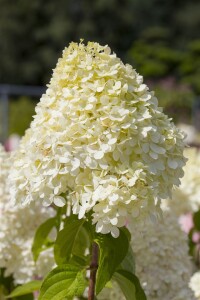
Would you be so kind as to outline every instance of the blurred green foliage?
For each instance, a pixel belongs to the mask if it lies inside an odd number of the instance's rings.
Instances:
[[[135,42],[129,52],[129,57],[131,61],[136,68],[144,77],[149,78],[156,79],[168,76],[172,74],[176,73],[177,68],[182,60],[183,54],[179,51],[162,44],[163,43],[152,44],[147,41],[141,40]]]
[[[195,40],[188,45],[188,51],[185,53],[179,68],[179,74],[181,75],[182,79],[183,82],[190,85],[193,90],[199,95],[200,93],[200,38],[199,40]]]
[[[193,89],[196,94],[200,94],[200,38],[199,40],[195,40],[188,44],[185,49],[180,50],[171,48],[168,44],[159,43],[152,44],[147,41],[143,40],[139,40],[135,42],[131,48],[128,53],[129,58],[132,63],[141,74],[147,79],[152,79],[157,80],[162,78],[171,77],[175,78],[177,82],[185,84],[189,86]]]
[[[56,1],[52,0],[47,1],[43,0],[36,0],[32,1],[22,0],[0,0],[0,34],[1,38],[0,51],[0,82],[8,83],[29,84],[42,85],[47,82],[51,76],[51,71],[54,67],[64,47],[71,41],[79,41],[81,37],[86,41],[90,40],[99,42],[103,44],[108,44],[122,56],[130,46],[134,37],[136,36],[137,28],[135,21],[137,17],[137,10],[135,10],[136,1],[128,0],[97,0],[93,1],[89,0],[60,0]]]
[[[157,97],[159,102],[159,106],[163,107],[165,112],[168,116],[172,118],[175,123],[183,122],[187,123],[191,123],[192,113],[192,107],[195,100],[195,96],[193,92],[191,90],[182,88],[180,87],[168,88],[160,86],[162,85],[157,85],[153,87],[153,89]]]
[[[193,226],[190,231],[188,235],[189,253],[193,259],[194,263],[195,263],[196,267],[200,268],[200,210],[199,210],[195,212],[192,217],[193,219]]]
[[[181,77],[184,72],[190,72],[184,75],[184,81],[197,85],[191,77],[190,60],[199,57],[199,41],[195,42],[193,47],[191,43],[199,38],[200,14],[200,5],[199,0],[170,0],[166,1],[160,0],[75,0],[63,0],[53,1],[37,0],[33,1],[21,0],[0,0],[0,34],[1,38],[0,49],[0,83],[7,83],[42,85],[50,80],[51,73],[62,50],[71,41],[79,41],[81,37],[86,41],[91,40],[110,45],[113,50],[126,62],[133,61],[135,66],[147,77],[157,78],[172,73]],[[192,46],[188,48],[189,54],[185,53],[188,44]],[[198,68],[195,61],[193,68]],[[180,64],[185,59],[184,63]]]
[[[33,116],[35,112],[35,107],[36,103],[37,102],[32,99],[27,97],[20,97],[22,98],[15,99],[11,99],[9,105],[9,134],[16,133],[20,135],[21,136],[23,136],[25,131],[29,126]]]

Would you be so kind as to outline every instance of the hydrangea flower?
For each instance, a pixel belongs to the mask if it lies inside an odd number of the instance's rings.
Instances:
[[[191,289],[192,289],[194,293],[197,300],[199,300],[200,298],[200,271],[199,271],[195,273],[194,274],[191,279],[189,284]]]
[[[2,146],[0,144],[0,221],[0,268],[5,268],[5,276],[13,275],[16,284],[22,284],[32,280],[35,278],[42,277],[50,271],[54,264],[53,254],[51,249],[44,251],[40,256],[36,264],[34,263],[31,251],[34,235],[38,226],[50,217],[54,215],[53,209],[42,207],[38,202],[32,203],[28,206],[24,207],[23,206],[13,207],[10,201],[8,182],[8,173],[13,162],[9,154],[5,152]]]
[[[188,243],[187,236],[181,229],[176,216],[172,211],[166,211],[163,212],[163,218],[157,223],[150,223],[149,226],[142,226],[139,228],[133,225],[130,229],[133,235],[132,247],[135,254],[136,264],[136,273],[139,278],[142,285],[149,300],[177,300],[194,299],[193,294],[189,288],[189,283],[192,273],[193,264],[188,254]]]
[[[143,82],[143,78],[129,65],[125,65],[116,55],[111,52],[109,46],[101,46],[97,43],[89,42],[86,46],[82,43],[71,43],[68,48],[64,49],[62,58],[58,62],[47,90],[36,107],[36,114],[33,121],[22,142],[12,172],[12,192],[13,198],[24,203],[29,203],[35,200],[40,201],[45,205],[53,203],[58,206],[62,206],[67,202],[72,208],[73,213],[82,219],[88,211],[92,211],[93,222],[96,226],[96,231],[105,234],[110,232],[116,238],[119,234],[119,227],[124,226],[128,219],[133,221],[142,222],[148,218],[157,215],[160,199],[169,197],[173,185],[179,185],[179,178],[183,176],[182,168],[186,162],[183,157],[184,135],[159,108],[157,99]]]
[[[200,208],[200,151],[194,148],[187,148],[184,153],[188,160],[188,161],[184,169],[185,176],[181,180],[181,185],[177,188],[174,189],[172,195],[172,199],[168,199],[165,204],[171,207],[171,208],[178,216],[189,213],[198,211]]]

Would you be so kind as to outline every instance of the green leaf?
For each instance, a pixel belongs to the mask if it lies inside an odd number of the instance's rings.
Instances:
[[[71,259],[70,260],[70,264],[71,264],[84,267],[88,265],[89,265],[90,261],[89,263],[89,256],[82,256],[72,255]]]
[[[143,290],[137,277],[133,274],[125,270],[116,270],[118,271],[114,274],[113,278],[119,285],[123,293],[126,298],[126,300],[147,300],[146,296]]]
[[[85,221],[84,219],[79,220],[76,215],[72,215],[68,217],[67,217],[64,228],[58,233],[57,238],[55,242],[54,249],[54,255],[57,265],[68,263],[73,253],[74,247],[76,243],[76,239],[78,235],[80,229]]]
[[[86,287],[85,270],[80,269],[79,267],[68,264],[64,264],[66,265],[59,266],[50,272],[44,280],[42,284],[40,293],[39,298],[39,300],[62,300],[66,297],[69,297],[82,295]]]
[[[126,235],[129,242],[130,242],[131,238],[131,234],[127,228],[126,227],[122,227],[121,229],[120,227],[120,231],[123,231]]]
[[[129,246],[129,241],[128,237],[126,233],[123,229],[120,229],[120,234],[118,238],[114,238],[109,234],[98,234],[96,238],[95,237],[95,241],[99,246],[100,251],[99,262],[99,266],[97,271],[96,284],[96,294],[97,296],[111,278],[114,273],[127,254]]]
[[[195,212],[193,216],[193,221],[196,229],[199,230],[200,230],[200,210],[196,212]]]
[[[20,286],[16,287],[6,298],[12,298],[21,296],[29,294],[40,289],[42,282],[43,281],[35,280],[37,281],[32,281]]]
[[[84,256],[85,254],[85,250],[90,248],[91,243],[89,234],[84,226],[81,226],[77,234],[73,247],[73,254],[77,255],[78,256]],[[82,225],[85,225],[86,221],[85,223]]]
[[[135,272],[135,259],[133,251],[130,245],[127,253],[127,254],[121,264],[120,263],[120,268],[134,274]]]
[[[34,261],[37,261],[38,258],[40,253],[41,252],[45,249],[46,249],[45,245],[48,243],[48,239],[47,238],[53,227],[56,226],[56,218],[50,218],[40,225],[36,231],[34,238],[32,249],[32,250]]]

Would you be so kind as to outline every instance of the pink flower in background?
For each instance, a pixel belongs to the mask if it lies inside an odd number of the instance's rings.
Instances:
[[[5,143],[5,147],[6,151],[13,151],[17,149],[20,141],[20,136],[16,134],[14,134],[10,135],[10,136]]]
[[[192,213],[188,213],[184,215],[183,215],[179,218],[179,222],[183,231],[187,234],[189,234],[190,230],[194,227],[193,218],[193,217]],[[192,237],[192,241],[197,244],[199,244],[200,242],[200,232],[196,231],[194,233],[193,231]]]
[[[192,235],[192,241],[195,243],[199,243],[200,241],[200,232],[194,232]]]
[[[181,216],[180,215],[179,222],[183,231],[188,234],[190,231],[194,226],[192,213],[188,213],[186,214],[185,214]]]

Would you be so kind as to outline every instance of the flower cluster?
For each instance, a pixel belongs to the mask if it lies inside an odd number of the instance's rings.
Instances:
[[[194,274],[191,279],[189,285],[190,287],[193,291],[197,300],[199,300],[200,298],[200,271],[199,271],[195,273]]]
[[[87,212],[92,211],[93,221],[96,226],[96,231],[106,234],[110,232],[116,238],[119,234],[119,227],[124,226],[128,219],[132,220],[143,221],[151,215],[156,215],[159,199],[169,197],[173,185],[179,185],[179,178],[183,176],[182,168],[186,162],[183,157],[184,135],[159,108],[157,99],[143,82],[143,78],[129,65],[124,65],[116,55],[112,54],[109,47],[90,42],[86,45],[73,43],[63,51],[63,57],[59,60],[47,90],[36,108],[36,115],[20,146],[12,172],[12,192],[13,198],[24,203],[29,203],[34,200],[39,199],[45,206],[53,203],[58,206],[64,205],[67,201],[72,207],[73,213],[83,218]]]
[[[188,162],[184,168],[184,172],[185,174],[181,181],[180,187],[175,189],[172,194],[172,198],[166,201],[168,206],[170,206],[173,211],[179,216],[183,214],[199,211],[200,207],[200,151],[194,148],[186,148],[184,155],[188,158]]]
[[[163,218],[158,222],[150,223],[148,227],[144,226],[140,228],[132,227],[131,230],[133,238],[132,246],[136,259],[136,272],[144,289],[148,299],[153,300],[159,299],[166,300],[178,300],[193,299],[192,293],[189,288],[189,282],[192,272],[192,263],[188,254],[187,235],[181,230],[176,217],[172,211],[166,211],[163,212]]]
[[[8,173],[12,164],[12,160],[9,154],[5,152],[2,146],[0,144],[0,220],[1,218],[0,227],[0,268],[5,268],[5,275],[8,276],[12,274],[16,283],[21,284],[32,280],[38,277],[42,277],[47,274],[49,270],[53,267],[54,262],[53,258],[53,254],[51,250],[47,250],[42,253],[37,263],[35,264],[32,256],[31,249],[35,232],[38,226],[48,218],[54,214],[53,210],[50,208],[41,207],[37,202],[32,204],[28,207],[18,206],[20,207],[13,207],[10,201],[10,198],[8,184]]]

